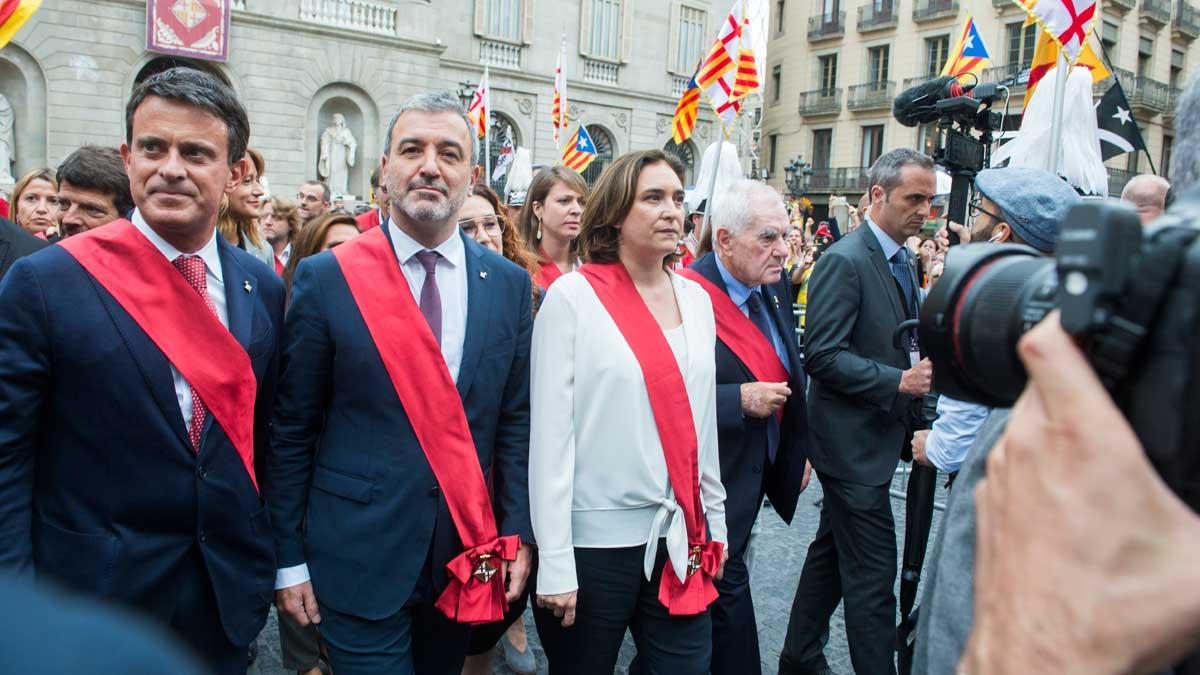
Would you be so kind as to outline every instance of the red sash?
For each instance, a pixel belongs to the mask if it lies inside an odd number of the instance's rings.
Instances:
[[[232,442],[252,482],[258,490],[254,468],[254,411],[257,392],[257,381],[245,349],[209,309],[202,298],[165,256],[127,220],[117,220],[104,227],[64,239],[60,244],[81,266],[113,296],[192,387]]]
[[[739,361],[748,368],[755,379],[760,382],[789,382],[789,374],[772,345],[758,328],[719,287],[692,269],[683,269],[679,274],[698,283],[710,295],[715,315],[717,338],[731,350]],[[776,414],[782,415],[782,407]]]
[[[670,482],[685,520],[689,551],[689,562],[685,580],[678,579],[671,564],[664,565],[658,597],[671,615],[692,615],[704,612],[718,594],[713,583],[713,576],[719,569],[723,547],[722,543],[706,540],[705,522],[699,487],[698,442],[690,402],[681,371],[662,330],[642,298],[624,266],[617,264],[586,264],[579,269],[587,280],[630,347],[641,368],[663,450]]]
[[[465,550],[446,565],[451,580],[435,605],[449,618],[464,624],[499,621],[507,610],[504,583],[497,560],[515,561],[520,543],[518,535],[499,537],[490,497],[462,403],[435,336],[414,299],[383,228],[374,228],[334,249],[334,255],[444,497]]]
[[[556,263],[550,260],[543,249],[539,247],[539,269],[534,280],[534,282],[543,288],[548,290],[551,285],[559,278],[563,276],[563,272],[559,269]]]

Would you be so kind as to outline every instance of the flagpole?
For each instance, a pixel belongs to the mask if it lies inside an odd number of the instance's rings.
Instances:
[[[1063,113],[1063,109],[1065,101],[1067,79],[1070,73],[1070,67],[1065,54],[1065,49],[1059,48],[1058,53],[1058,62],[1057,66],[1058,76],[1055,83],[1054,102],[1052,111],[1051,134],[1051,151],[1049,155],[1047,170],[1057,175],[1061,164]]]
[[[490,130],[491,127],[490,120],[491,107],[490,102],[490,82],[488,65],[484,63],[484,71],[483,75],[485,86],[483,103],[485,107],[484,114],[485,138],[484,150],[485,166],[485,185],[491,186]]]
[[[715,251],[715,245],[711,240],[711,215],[714,209],[715,195],[715,186],[719,170],[721,157],[723,153],[724,138],[717,141],[717,152],[707,191],[704,217],[702,223],[700,241],[700,250]],[[706,247],[705,241],[709,242]]]

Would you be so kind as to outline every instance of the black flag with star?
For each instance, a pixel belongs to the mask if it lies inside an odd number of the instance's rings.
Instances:
[[[1112,85],[1096,104],[1098,129],[1103,161],[1126,153],[1146,150],[1138,124],[1131,114],[1131,109],[1119,81],[1114,80]]]

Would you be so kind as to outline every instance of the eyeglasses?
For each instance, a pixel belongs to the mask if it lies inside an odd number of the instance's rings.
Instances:
[[[980,213],[990,216],[995,222],[1003,222],[1005,218],[981,207],[982,201],[982,196],[977,195],[969,204],[969,215],[971,220],[974,221]]]
[[[507,227],[507,220],[502,216],[497,215],[493,216],[482,216],[458,221],[458,225],[464,234],[471,237],[475,236],[478,228],[482,227],[490,236],[503,233]]]

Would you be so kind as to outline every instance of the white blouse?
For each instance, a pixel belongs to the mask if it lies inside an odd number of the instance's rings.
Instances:
[[[540,553],[536,593],[547,595],[565,593],[578,589],[573,548],[611,548],[640,546],[666,536],[669,559],[679,579],[685,578],[688,552],[685,522],[671,489],[663,451],[640,366],[626,341],[582,273],[571,272],[558,279],[547,294],[536,319],[533,333],[531,375],[530,497],[533,526]],[[712,539],[726,544],[725,491],[721,482],[716,427],[715,370],[715,323],[710,298],[699,285],[672,273],[674,289],[683,320],[681,327],[665,332],[674,353],[661,356],[680,360],[698,439],[700,494]],[[651,578],[657,546],[647,545],[644,563],[646,578]]]

